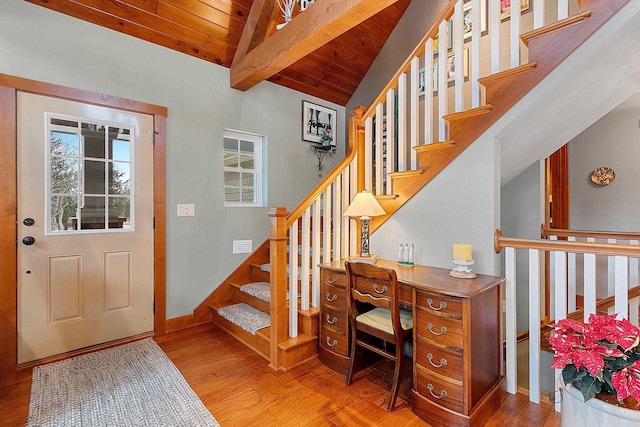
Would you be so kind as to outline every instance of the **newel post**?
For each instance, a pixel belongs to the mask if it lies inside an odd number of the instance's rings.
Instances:
[[[281,369],[283,364],[281,355],[278,349],[278,345],[287,340],[288,332],[288,316],[286,296],[286,292],[287,280],[286,275],[287,255],[286,251],[287,243],[287,231],[286,220],[289,214],[285,207],[278,207],[271,210],[269,214],[270,220],[270,264],[271,268],[270,277],[270,291],[271,295],[270,312],[270,364],[273,369],[277,370]]]
[[[365,174],[364,154],[365,140],[365,128],[362,120],[363,116],[366,111],[365,107],[360,106],[353,109],[351,115],[349,122],[349,136],[350,142],[353,146],[353,148],[356,152],[357,180],[357,191],[359,192],[364,189]]]

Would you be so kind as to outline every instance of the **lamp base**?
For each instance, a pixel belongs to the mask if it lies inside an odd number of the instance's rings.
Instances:
[[[373,254],[368,255],[353,256],[349,258],[350,263],[351,262],[362,262],[364,263],[375,264],[379,257]]]

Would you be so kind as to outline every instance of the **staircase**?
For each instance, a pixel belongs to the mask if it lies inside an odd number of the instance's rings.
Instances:
[[[272,210],[270,238],[242,263],[194,312],[194,322],[213,321],[267,359],[275,370],[286,370],[316,355],[319,319],[320,291],[319,263],[337,260],[359,252],[359,228],[356,221],[343,218],[342,214],[357,192],[365,188],[373,193],[387,213],[370,224],[372,233],[497,121],[629,0],[584,0],[570,3],[566,0],[557,0],[557,22],[544,23],[545,8],[550,2],[532,2],[532,14],[511,14],[507,32],[501,22],[500,0],[487,0],[488,35],[480,34],[482,13],[473,13],[471,30],[466,34],[463,25],[463,13],[467,5],[462,0],[452,1],[446,6],[425,36],[367,111],[363,107],[354,110],[349,121],[349,149],[346,156],[292,212],[279,208]],[[220,309],[242,303],[239,308],[269,315],[270,325],[251,333],[220,315]],[[269,302],[243,291],[241,286],[258,282],[269,282]],[[443,50],[445,40],[451,40],[452,52],[469,52],[459,55],[436,53],[439,47]],[[485,1],[471,0],[471,10],[481,10]],[[500,57],[501,52],[508,52],[508,65]],[[481,69],[491,69],[491,75],[481,75]],[[523,31],[525,24],[534,29]]]

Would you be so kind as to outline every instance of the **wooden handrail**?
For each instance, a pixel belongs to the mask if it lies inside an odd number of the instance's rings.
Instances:
[[[494,248],[496,253],[500,253],[503,247],[511,247],[517,249],[535,249],[545,251],[560,251],[572,253],[585,253],[608,256],[625,256],[633,258],[640,258],[640,246],[636,245],[593,242],[552,241],[546,240],[532,240],[512,238],[504,238],[500,229],[497,229],[494,236]]]
[[[543,224],[541,224],[541,238],[545,239],[550,236],[565,237],[575,237],[586,238],[591,237],[599,239],[609,239],[632,240],[640,240],[640,232],[630,232],[608,231],[575,230],[567,229],[558,229],[547,227]]]
[[[400,75],[406,73],[411,67],[411,61],[416,57],[421,56],[424,52],[424,46],[428,39],[435,37],[438,33],[439,24],[443,21],[448,20],[452,17],[457,1],[450,1],[445,6],[426,33],[415,48],[377,97],[362,117],[362,121],[375,115],[377,105],[385,100],[388,91],[397,87]],[[446,50],[446,40],[444,45]],[[439,42],[442,46],[442,41]]]
[[[340,161],[333,170],[328,173],[325,177],[301,202],[298,206],[291,211],[286,220],[286,228],[291,227],[312,203],[328,188],[353,160],[358,150],[356,143],[357,139],[355,134],[361,126],[362,120],[362,116],[365,110],[365,107],[357,107],[352,110],[350,121],[355,123],[350,124],[349,146],[345,158]]]

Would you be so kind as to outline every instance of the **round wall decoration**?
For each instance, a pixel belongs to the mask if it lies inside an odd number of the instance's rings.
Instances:
[[[601,186],[607,185],[611,183],[615,180],[616,176],[615,172],[611,168],[607,167],[599,167],[592,173],[591,178],[592,182],[598,185],[603,185]]]

